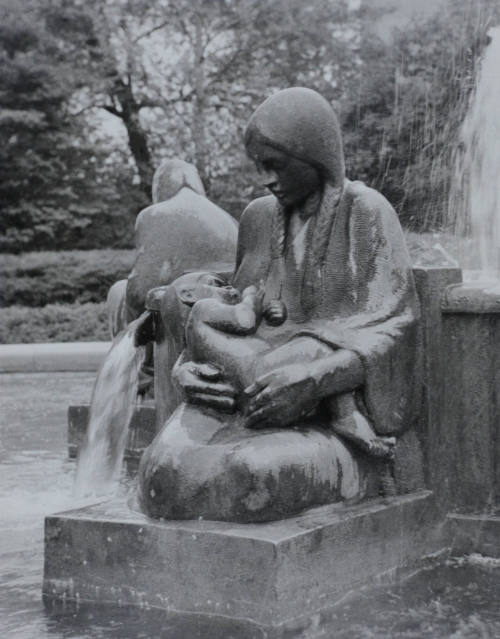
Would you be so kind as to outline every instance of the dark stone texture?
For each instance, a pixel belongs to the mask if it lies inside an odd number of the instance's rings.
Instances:
[[[128,305],[136,317],[143,311],[146,294],[150,289],[169,283],[187,270],[205,269],[215,261],[234,264],[238,225],[228,213],[210,201],[194,187],[193,181],[185,177],[191,172],[197,177],[195,167],[186,163],[177,161],[167,161],[162,164],[155,175],[168,186],[157,190],[154,203],[138,215],[135,228],[135,239],[137,251],[134,266],[128,278],[126,297]]]
[[[441,529],[430,492],[422,491],[416,494],[350,506],[339,504],[312,509],[294,518],[266,524],[241,524],[201,521],[155,521],[131,511],[123,504],[110,502],[46,518],[45,545],[44,597],[48,601],[60,599],[147,606],[202,616],[221,615],[239,620],[272,636],[285,636],[288,630],[303,631],[309,638],[320,632],[318,624],[322,616],[348,590],[414,564],[424,557],[443,548]]]
[[[241,217],[233,285],[242,293],[242,301],[232,306],[197,297],[182,332],[169,309],[180,307],[166,300],[160,309],[166,345],[162,358],[156,338],[155,363],[183,389],[185,402],[170,417],[144,456],[140,469],[140,506],[150,516],[183,519],[195,516],[235,521],[256,521],[256,513],[238,507],[252,495],[251,484],[257,485],[257,501],[266,503],[258,513],[259,522],[290,515],[301,509],[354,496],[345,489],[349,483],[358,498],[366,495],[363,485],[355,475],[360,457],[378,471],[385,496],[397,493],[391,466],[395,441],[414,426],[421,390],[419,308],[410,261],[397,215],[387,200],[373,189],[346,178],[339,121],[327,100],[311,89],[294,87],[274,93],[255,110],[245,131],[245,147],[270,195],[251,202]],[[419,460],[417,439],[402,441],[399,468],[407,467],[404,456]],[[172,394],[155,387],[158,415],[169,415]],[[186,344],[174,368],[171,334],[180,333]],[[273,306],[271,327],[257,321],[259,305]],[[421,472],[412,479],[399,475],[406,491],[421,483]],[[307,444],[297,433],[311,429]],[[218,427],[213,427],[212,412],[221,417]],[[249,436],[249,429],[262,429],[262,435]],[[260,286],[252,297],[247,291]],[[186,420],[187,406],[193,413]],[[213,491],[221,498],[211,500]]]
[[[414,431],[408,431],[399,438],[396,444],[394,458],[394,477],[398,492],[401,494],[405,494],[419,490],[425,486],[425,480],[423,474],[423,455],[420,442],[417,435]]]
[[[500,449],[500,291],[496,293],[496,301],[491,291],[480,303],[483,288],[465,285],[449,290],[443,302],[443,331],[441,347],[446,369],[443,381],[443,416],[439,424],[440,430],[439,446],[441,461],[437,470],[441,474],[449,509],[462,511],[477,512],[491,511],[500,497]]]
[[[128,437],[125,452],[125,460],[138,460],[141,456],[145,448],[150,444],[154,437],[156,432],[155,408],[152,402],[136,407],[129,429]],[[85,404],[68,407],[68,450],[70,458],[76,458],[78,449],[84,438],[88,424],[90,405]]]
[[[500,558],[500,517],[493,515],[472,515],[452,514],[447,516],[447,529],[448,543],[454,555],[461,555],[475,553],[479,553],[487,557],[491,557]]]
[[[446,493],[447,479],[443,469],[443,456],[446,451],[442,441],[443,437],[444,409],[443,398],[444,384],[448,363],[442,353],[442,344],[443,334],[441,302],[445,292],[449,286],[461,282],[461,269],[431,267],[429,268],[417,268],[413,269],[421,310],[424,391],[418,425],[417,434],[422,446],[426,486],[434,491],[439,505],[445,514],[446,510]]]
[[[441,306],[443,313],[453,313],[462,314],[466,313],[485,314],[500,314],[500,283],[494,285],[486,283],[476,282],[478,283],[465,283],[449,287],[445,292]]]
[[[459,269],[417,268],[414,272],[421,305],[424,348],[424,398],[418,433],[424,452],[427,487],[431,488],[443,513],[452,510],[478,512],[493,508],[500,494],[500,293],[489,285],[460,284],[461,276]]]
[[[307,422],[290,429],[267,429],[256,432],[244,427],[230,416],[225,418],[200,413],[195,407],[183,404],[177,409],[142,457],[139,469],[138,492],[140,506],[145,513],[155,518],[193,520],[198,518],[245,523],[280,520],[311,507],[366,495],[373,471],[365,460],[357,460],[350,447],[327,428],[316,427]]]

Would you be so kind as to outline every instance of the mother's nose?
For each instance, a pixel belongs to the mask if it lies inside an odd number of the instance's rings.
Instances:
[[[273,170],[268,170],[262,169],[258,171],[259,176],[259,180],[262,186],[267,187],[278,183],[279,179],[277,173]]]

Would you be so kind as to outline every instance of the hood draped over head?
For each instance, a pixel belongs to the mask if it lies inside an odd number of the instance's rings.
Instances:
[[[246,147],[253,140],[279,150],[288,155],[307,163],[317,169],[323,183],[322,201],[318,211],[308,229],[308,233],[303,281],[303,300],[305,306],[312,307],[318,300],[318,293],[321,289],[322,270],[336,208],[343,192],[345,176],[344,159],[340,129],[338,118],[327,100],[313,90],[300,87],[294,87],[280,91],[266,99],[255,111],[248,122],[245,133],[245,143]],[[286,248],[286,216],[283,208],[278,202],[273,226],[272,253],[274,259],[282,259]]]
[[[245,144],[248,145],[253,137],[257,136],[264,143],[313,166],[318,169],[323,179],[334,187],[342,187],[344,178],[344,160],[339,121],[329,102],[314,90],[300,87],[294,87],[280,91],[266,99],[255,111],[248,122],[245,133]]]
[[[154,204],[160,202],[173,198],[181,188],[186,186],[200,195],[205,195],[205,191],[197,170],[195,166],[182,160],[176,159],[169,159],[163,161],[154,174],[152,186],[152,200]]]

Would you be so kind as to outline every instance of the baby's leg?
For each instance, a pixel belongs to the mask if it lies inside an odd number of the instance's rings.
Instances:
[[[373,456],[383,458],[391,458],[393,454],[396,441],[395,437],[382,437],[377,435],[369,421],[358,409],[356,403],[354,393],[350,392],[330,397],[327,401],[331,419],[331,424],[334,432],[340,435],[358,446],[367,453]]]

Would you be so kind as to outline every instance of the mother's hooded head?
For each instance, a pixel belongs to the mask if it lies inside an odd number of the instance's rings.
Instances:
[[[324,181],[336,188],[342,188],[345,176],[343,151],[339,124],[336,114],[326,99],[313,90],[300,87],[294,87],[280,91],[266,99],[255,111],[248,122],[245,133],[245,146],[258,142],[279,150],[316,168]]]
[[[302,268],[303,273],[301,301],[304,308],[310,311],[320,303],[324,264],[335,212],[343,192],[345,179],[344,159],[339,122],[330,104],[320,95],[311,89],[296,87],[280,91],[267,99],[258,107],[249,120],[245,134],[245,145],[247,150],[256,144],[274,148],[315,168],[318,172],[322,182],[322,199],[306,234],[306,258]],[[275,210],[271,240],[271,254],[274,259],[283,259],[286,248],[287,225],[283,208],[278,204]]]

